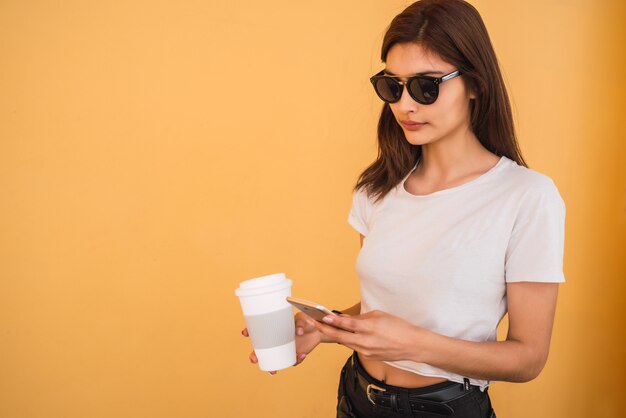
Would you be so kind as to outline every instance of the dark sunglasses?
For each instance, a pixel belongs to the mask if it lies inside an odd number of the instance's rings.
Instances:
[[[369,79],[372,83],[377,94],[382,100],[388,103],[394,103],[400,100],[405,84],[410,96],[417,102],[425,105],[434,103],[438,97],[440,84],[461,74],[460,70],[457,70],[441,77],[434,77],[419,75],[408,77],[406,81],[401,81],[398,76],[394,76],[384,75],[384,69]]]

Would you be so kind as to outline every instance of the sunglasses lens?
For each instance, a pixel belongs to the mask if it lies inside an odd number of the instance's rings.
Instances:
[[[419,103],[426,104],[430,104],[434,103],[437,98],[438,94],[438,87],[433,81],[426,79],[413,79],[409,85],[409,88],[412,95]]]
[[[374,86],[377,93],[381,99],[387,102],[393,103],[399,100],[401,96],[403,86],[390,79],[386,78],[380,78],[375,81]]]

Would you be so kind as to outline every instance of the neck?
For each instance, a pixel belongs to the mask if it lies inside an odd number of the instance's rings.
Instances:
[[[421,159],[415,171],[415,175],[434,183],[443,183],[455,180],[476,171],[481,171],[487,165],[492,164],[495,155],[485,148],[471,131],[453,138],[443,138],[433,143],[422,145],[422,154]]]

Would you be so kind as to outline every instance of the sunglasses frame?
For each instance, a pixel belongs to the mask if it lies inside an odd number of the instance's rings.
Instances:
[[[440,77],[436,77],[421,75],[416,75],[408,77],[405,81],[402,81],[400,76],[392,76],[383,74],[385,70],[382,70],[369,79],[372,84],[376,93],[380,99],[387,103],[395,103],[400,100],[405,86],[411,98],[417,102],[424,105],[433,104],[437,99],[439,95],[439,85],[446,81],[462,74],[460,70],[456,70]],[[408,87],[409,83],[418,79],[424,79],[433,82],[437,90],[437,97],[431,102],[424,103],[423,101],[413,95]],[[388,101],[381,96],[376,88],[377,81],[383,79],[390,79],[397,83],[402,88],[400,96],[396,101]]]

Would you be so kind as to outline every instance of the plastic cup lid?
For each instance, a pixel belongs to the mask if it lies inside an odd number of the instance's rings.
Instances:
[[[250,296],[254,296],[277,291],[292,285],[292,281],[286,277],[285,273],[278,273],[244,281],[240,283],[240,287],[235,290],[235,294],[240,297]]]

